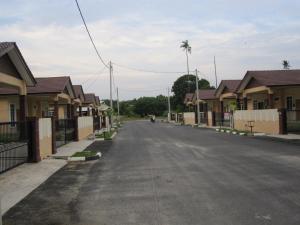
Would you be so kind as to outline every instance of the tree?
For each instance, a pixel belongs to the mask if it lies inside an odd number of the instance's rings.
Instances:
[[[283,69],[287,70],[290,69],[290,65],[289,61],[285,60],[282,61]]]
[[[191,46],[189,44],[188,40],[184,41],[182,41],[182,43],[180,47],[181,48],[185,51],[187,60],[187,74],[189,74],[189,62],[188,53],[191,54]]]
[[[187,74],[178,78],[174,83],[172,87],[172,91],[174,95],[172,99],[172,108],[177,110],[178,111],[182,111],[186,108],[185,107],[183,103],[186,93],[194,93],[196,89],[196,77],[193,75],[187,75]],[[198,83],[199,89],[211,89],[214,87],[211,87],[209,82],[205,79],[201,79]]]

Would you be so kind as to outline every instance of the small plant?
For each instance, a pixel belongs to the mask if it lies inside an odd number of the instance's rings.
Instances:
[[[76,153],[71,156],[73,157],[89,157],[96,156],[97,152],[89,151],[83,151],[81,152],[76,152]]]

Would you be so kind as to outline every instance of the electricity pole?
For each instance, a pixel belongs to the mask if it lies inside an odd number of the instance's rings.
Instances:
[[[112,65],[110,60],[109,64],[110,72],[110,106],[113,111],[112,93]]]
[[[196,94],[197,110],[197,124],[199,127],[200,123],[200,114],[199,110],[200,112],[199,99],[199,92],[198,94],[199,90],[198,83],[199,82],[198,75],[198,71],[196,68],[195,72],[196,80]]]
[[[172,121],[171,120],[171,112],[170,97],[170,91],[168,86],[168,122]]]
[[[118,123],[120,123],[120,114],[119,101],[119,97],[118,86],[117,89],[117,104],[118,118]]]
[[[216,60],[214,55],[214,62],[215,76],[215,87],[216,89],[218,84],[217,75],[216,64]]]
[[[113,122],[112,118],[113,108],[112,93],[112,71],[113,73],[112,68],[113,70],[111,61],[109,62],[110,76],[110,102],[111,114],[109,118],[110,122],[110,124],[111,126]]]

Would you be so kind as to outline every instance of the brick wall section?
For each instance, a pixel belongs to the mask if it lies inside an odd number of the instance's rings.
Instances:
[[[258,132],[270,134],[279,134],[280,132],[279,119],[279,114],[277,109],[268,109],[266,110],[239,110],[235,111],[234,116],[234,127],[235,129],[243,131],[248,130],[250,131],[250,127],[248,127],[249,123],[249,121],[254,121],[252,122],[253,126],[253,130],[254,132]]]
[[[183,112],[184,124],[187,125],[194,125],[195,123],[195,113],[193,112],[185,112],[184,114]]]

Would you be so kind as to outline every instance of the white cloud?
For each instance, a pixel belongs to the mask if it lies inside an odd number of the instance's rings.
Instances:
[[[247,69],[276,68],[280,67],[280,60],[286,58],[290,60],[294,66],[300,65],[298,57],[299,47],[299,32],[294,30],[299,30],[300,25],[296,23],[283,27],[272,24],[272,30],[263,30],[255,23],[235,23],[228,21],[216,20],[194,24],[190,24],[172,19],[168,20],[146,21],[137,15],[122,17],[98,21],[88,24],[98,47],[105,60],[110,59],[119,64],[147,70],[166,71],[185,71],[186,67],[184,53],[179,47],[181,41],[188,39],[192,46],[191,69],[198,67],[204,76],[214,84],[213,61],[213,56],[217,55],[218,71],[221,78],[232,79],[241,78]],[[89,79],[84,85],[88,92],[93,91],[102,98],[107,98],[109,94],[108,71],[97,77],[97,73],[104,67],[98,61],[82,25],[65,26],[54,24],[33,26],[25,23],[18,22],[12,25],[1,25],[0,39],[4,41],[16,41],[24,55],[35,76],[46,76],[71,75],[73,83],[81,83]],[[162,89],[170,86],[179,75],[175,74],[152,74],[126,70],[121,68],[115,68],[115,80],[120,89],[148,90],[155,89]],[[124,92],[123,98],[129,98],[142,95],[157,94],[162,92],[129,92]],[[288,32],[280,33],[284,28]]]

